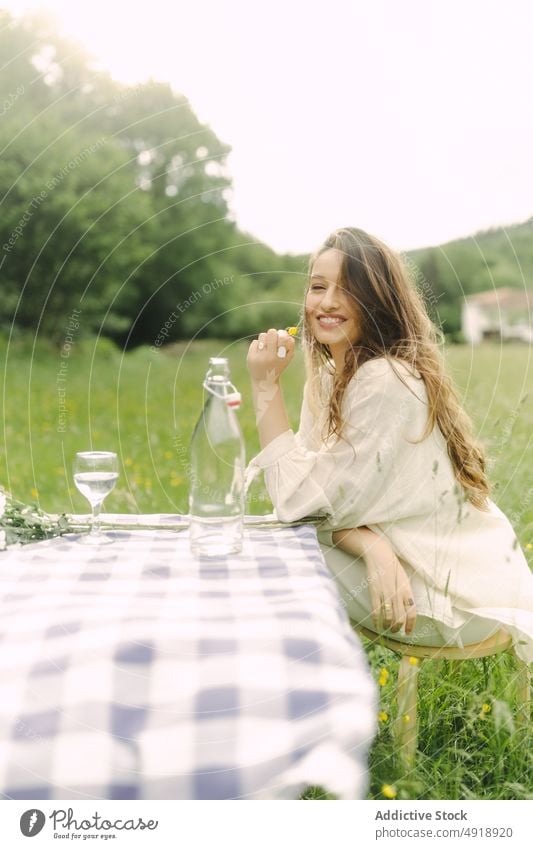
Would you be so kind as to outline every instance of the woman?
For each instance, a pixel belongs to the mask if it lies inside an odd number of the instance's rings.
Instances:
[[[279,520],[289,521],[315,514],[326,516],[317,533],[326,561],[339,583],[350,618],[376,631],[390,630],[398,640],[426,645],[465,645],[483,640],[502,627],[512,635],[516,654],[526,661],[533,661],[533,576],[508,519],[490,498],[483,448],[473,439],[471,421],[461,407],[450,379],[445,373],[434,326],[399,256],[378,239],[356,228],[344,228],[334,231],[311,259],[302,319],[306,380],[298,434],[290,429],[278,378],[294,357],[294,339],[282,331],[268,330],[251,343],[247,359],[262,451],[248,465],[247,484],[263,468],[266,486]]]

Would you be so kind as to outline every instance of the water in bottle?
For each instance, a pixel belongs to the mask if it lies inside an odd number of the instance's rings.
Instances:
[[[212,357],[209,361],[209,367],[203,385],[207,394],[205,405],[194,430],[191,442],[190,484],[189,499],[190,526],[189,530],[191,550],[195,556],[218,556],[241,552],[242,547],[244,516],[244,490],[245,448],[243,436],[235,411],[240,405],[241,396],[231,382],[227,358]]]

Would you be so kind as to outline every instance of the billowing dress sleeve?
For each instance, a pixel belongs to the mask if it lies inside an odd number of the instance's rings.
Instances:
[[[352,378],[345,390],[342,411],[344,421],[343,438],[330,440],[317,450],[310,449],[308,436],[313,423],[304,393],[299,431],[296,435],[291,428],[279,435],[254,457],[248,468],[263,469],[266,487],[280,521],[293,521],[309,515],[328,515],[332,526],[343,527],[343,517],[349,518],[349,527],[363,523],[386,521],[401,512],[401,506],[412,484],[409,465],[402,460],[407,443],[407,432],[414,419],[423,422],[427,410],[421,399],[414,395],[396,374],[387,360],[380,358],[365,363]]]

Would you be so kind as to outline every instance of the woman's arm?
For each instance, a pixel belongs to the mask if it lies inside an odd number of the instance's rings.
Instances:
[[[409,580],[395,553],[388,541],[372,531],[366,525],[358,528],[337,530],[332,533],[332,540],[335,546],[357,557],[363,557],[367,570],[369,589],[372,606],[372,617],[376,628],[398,632],[405,624],[405,633],[409,634],[413,630],[416,619],[416,609]]]
[[[261,449],[264,448],[278,436],[286,431],[291,430],[279,381],[282,372],[290,363],[293,357],[295,345],[294,339],[284,332],[281,340],[277,330],[271,329],[266,333],[260,334],[259,339],[251,343],[247,362],[251,377],[252,395]],[[285,347],[286,353],[285,357],[281,358],[276,355],[280,344]],[[264,346],[261,351],[257,348],[261,340]]]
[[[247,471],[249,477],[257,470],[264,470],[265,485],[280,521],[289,521],[317,513],[331,515],[334,527],[338,516],[355,516],[349,520],[356,527],[375,521],[372,517],[375,513],[391,520],[405,513],[412,493],[418,492],[407,455],[412,453],[413,447],[404,436],[409,415],[416,424],[419,411],[411,405],[420,403],[395,375],[388,364],[374,360],[366,363],[358,370],[357,379],[348,384],[342,410],[346,425],[342,439],[334,440],[317,450],[302,443],[283,421],[273,430],[260,438],[272,440],[249,462]],[[263,386],[263,398],[256,401],[258,420],[263,404],[267,409],[275,399],[274,390],[267,382]],[[253,382],[262,378],[254,376],[256,356],[252,347],[249,354],[249,365]]]
[[[279,435],[290,429],[290,425],[285,406],[282,390],[278,381],[269,382],[252,380],[252,396],[256,417],[256,421],[261,449],[265,447]]]
[[[367,553],[372,548],[372,544],[381,539],[380,537],[365,526],[357,528],[337,530],[332,532],[332,538],[334,545],[349,553],[359,557],[365,557]]]

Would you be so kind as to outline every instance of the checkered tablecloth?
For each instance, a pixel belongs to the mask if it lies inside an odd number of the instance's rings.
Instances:
[[[0,554],[0,790],[5,799],[204,799],[295,798],[307,784],[319,785],[342,798],[364,798],[368,787],[366,757],[376,729],[377,695],[362,648],[351,630],[334,582],[325,564],[312,524],[287,527],[246,527],[243,553],[216,560],[191,556],[187,530],[114,530],[115,544],[97,548],[81,545],[71,536],[10,549]]]

